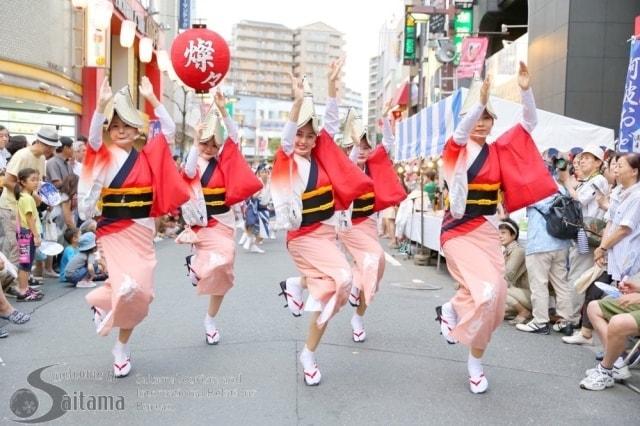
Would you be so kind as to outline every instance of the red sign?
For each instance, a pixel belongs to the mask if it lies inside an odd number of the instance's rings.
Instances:
[[[228,71],[230,63],[230,52],[226,41],[216,32],[203,28],[192,28],[179,35],[174,41],[171,48],[171,60],[176,73],[183,83],[201,93],[205,93],[220,83]]]
[[[485,37],[466,37],[462,43],[461,59],[456,71],[457,78],[472,78],[476,72],[480,73],[483,67],[488,45],[488,39]]]
[[[635,29],[634,34],[636,37],[640,37],[640,16],[637,16],[635,19]]]

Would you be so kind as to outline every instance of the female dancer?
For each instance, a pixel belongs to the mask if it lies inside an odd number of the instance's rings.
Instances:
[[[259,190],[262,186],[244,159],[237,145],[239,141],[237,127],[225,109],[226,99],[221,92],[217,91],[214,96],[214,103],[223,118],[228,136],[224,140],[224,131],[214,107],[209,110],[198,130],[197,145],[192,146],[185,163],[184,173],[191,186],[196,185],[195,190],[203,192],[207,213],[207,226],[193,228],[197,235],[197,241],[194,245],[195,255],[188,260],[193,284],[197,286],[197,294],[210,296],[208,309],[204,322],[206,344],[215,345],[220,341],[220,333],[215,324],[215,319],[225,295],[233,285],[234,277],[235,243],[234,239],[235,225],[235,214],[231,206]]]
[[[94,320],[99,335],[107,336],[113,327],[119,328],[119,335],[113,351],[114,359],[113,369],[116,377],[128,376],[131,367],[128,342],[133,330],[146,316],[154,295],[153,274],[156,261],[153,240],[155,229],[154,217],[170,212],[188,199],[188,188],[183,185],[171,156],[167,141],[175,132],[175,126],[164,106],[160,104],[147,77],[143,77],[138,92],[152,105],[163,133],[157,132],[139,152],[133,145],[140,135],[143,122],[141,115],[135,108],[128,87],[124,87],[113,96],[107,78],[103,80],[98,99],[98,106],[92,118],[88,147],[78,191],[79,209],[84,219],[89,219],[96,214],[96,204],[101,211],[97,232],[99,245],[108,264],[109,278],[105,285],[90,292],[86,297],[94,312]],[[111,144],[105,145],[102,140],[104,121]],[[112,113],[104,113],[111,98],[113,105]]]
[[[344,255],[336,245],[337,210],[345,210],[357,196],[370,190],[372,183],[346,158],[331,136],[337,132],[339,125],[338,110],[336,101],[337,85],[343,61],[331,63],[329,75],[329,97],[326,108],[324,128],[319,133],[309,88],[302,82],[292,77],[294,100],[288,122],[285,126],[281,148],[277,151],[272,176],[272,194],[279,223],[289,225],[287,236],[287,248],[302,276],[288,279],[280,285],[288,306],[294,316],[300,316],[303,309],[303,288],[307,288],[310,293],[305,310],[313,312],[305,346],[300,355],[306,385],[318,385],[322,377],[315,360],[315,353],[328,321],[347,301],[352,279],[350,267]]]
[[[530,133],[537,123],[536,110],[533,95],[529,87],[529,74],[526,66],[520,62],[518,83],[522,91],[523,121],[490,145],[485,142],[492,128],[496,117],[488,101],[491,78],[486,78],[480,90],[480,101],[469,110],[458,125],[451,139],[446,143],[443,154],[445,173],[451,196],[455,196],[456,182],[452,170],[457,161],[466,161],[466,177],[468,182],[464,215],[460,218],[453,218],[451,210],[447,210],[443,222],[441,234],[441,244],[445,254],[449,271],[460,286],[454,297],[436,310],[442,334],[449,344],[460,342],[469,347],[468,368],[472,393],[481,393],[487,390],[488,382],[483,373],[482,358],[493,332],[503,322],[507,285],[504,278],[505,268],[495,219],[499,189],[506,184],[501,168],[508,167],[499,161],[501,143],[518,143],[524,139],[531,141]],[[466,197],[461,197],[464,204]],[[473,93],[471,88],[468,97]]]
[[[390,206],[397,205],[406,198],[406,193],[398,178],[388,154],[392,148],[394,140],[389,119],[385,114],[382,145],[374,149],[359,118],[356,119],[354,110],[350,109],[347,114],[344,133],[344,137],[352,140],[354,145],[350,157],[364,173],[372,178],[374,187],[372,191],[362,195],[355,200],[350,212],[352,226],[340,229],[339,238],[353,258],[353,284],[348,302],[357,309],[351,320],[353,342],[363,342],[366,338],[363,320],[364,313],[378,291],[385,267],[385,254],[378,240],[377,229],[378,212]]]

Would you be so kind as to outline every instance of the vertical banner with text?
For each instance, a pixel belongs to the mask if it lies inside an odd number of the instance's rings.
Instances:
[[[640,41],[636,39],[631,41],[630,58],[625,87],[620,124],[619,141],[618,152],[640,152],[640,65]]]
[[[191,0],[179,0],[179,14],[178,25],[179,29],[189,29],[191,25]]]

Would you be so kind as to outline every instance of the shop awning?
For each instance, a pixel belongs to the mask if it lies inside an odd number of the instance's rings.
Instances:
[[[407,106],[409,99],[409,81],[405,81],[400,87],[397,91],[393,99],[392,106]]]

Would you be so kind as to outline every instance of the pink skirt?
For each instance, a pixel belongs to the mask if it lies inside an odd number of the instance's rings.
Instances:
[[[460,342],[471,348],[485,349],[490,341],[493,331],[501,325],[504,317],[507,286],[505,278],[505,265],[497,230],[488,221],[467,234],[450,239],[444,244],[443,248],[449,272],[459,284],[459,288],[451,301],[458,318],[457,326],[452,330],[452,336]]]
[[[104,256],[107,266],[109,277],[105,284],[87,294],[86,299],[90,306],[94,306],[106,312],[111,310],[111,315],[102,328],[99,335],[105,336],[109,334],[112,328],[133,329],[147,316],[150,304],[154,298],[154,270],[156,263],[155,249],[153,242],[153,230],[137,223],[133,224],[120,231],[101,236],[98,241],[98,246]]]
[[[233,287],[234,279],[234,269],[235,251],[234,230],[218,222],[215,226],[199,228],[197,232],[198,241],[195,245],[195,255],[191,265],[198,279],[197,290],[198,295],[210,295],[223,296]]]
[[[301,275],[306,277],[307,287],[311,296],[322,304],[323,308],[317,322],[318,326],[322,326],[346,304],[349,295],[352,282],[352,275],[351,268],[345,256],[338,247],[336,232],[333,226],[322,224],[320,227],[309,233],[292,239],[287,246],[289,252]]]
[[[379,284],[383,276],[385,268],[385,257],[384,252],[378,240],[377,233],[377,225],[375,221],[369,218],[339,233],[340,240],[349,252],[353,258],[354,264],[352,268],[353,276],[353,285],[363,292],[366,304],[370,305],[379,288]]]

